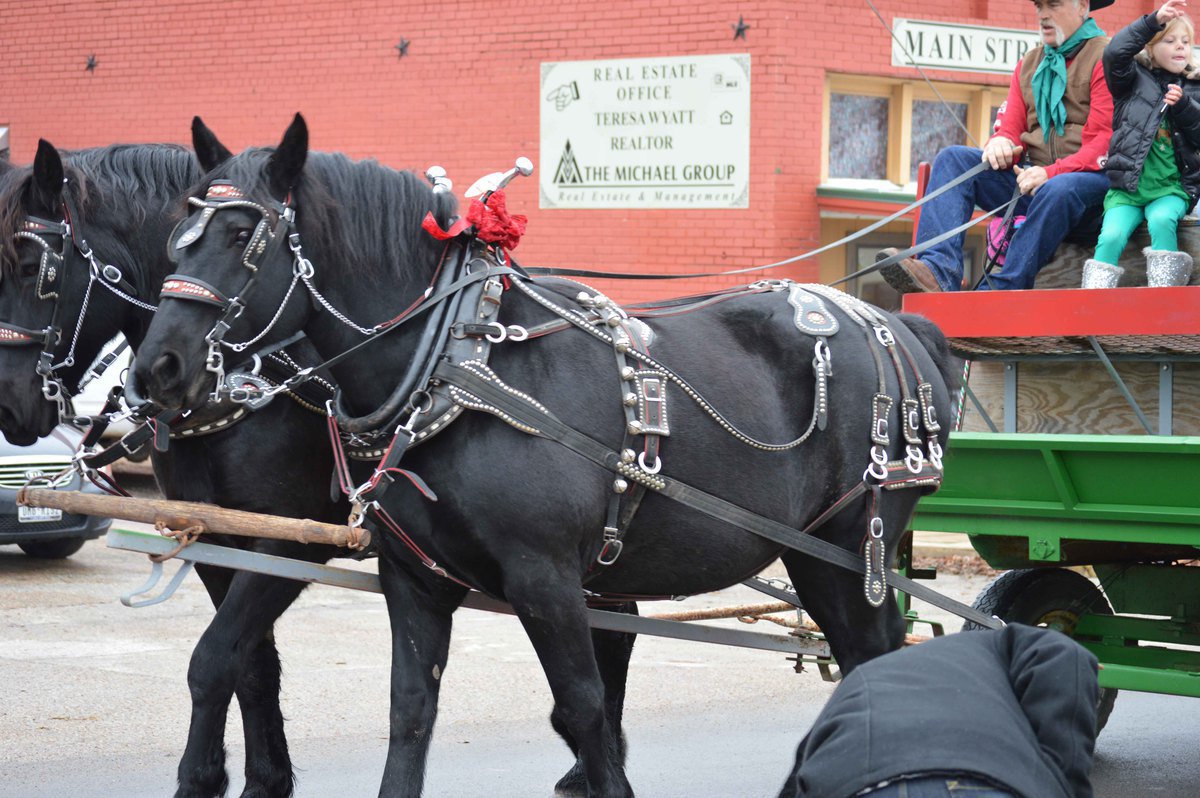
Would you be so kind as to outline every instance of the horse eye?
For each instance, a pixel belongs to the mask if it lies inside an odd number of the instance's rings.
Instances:
[[[252,233],[249,229],[239,229],[236,234],[234,242],[237,246],[245,247],[249,243]]]

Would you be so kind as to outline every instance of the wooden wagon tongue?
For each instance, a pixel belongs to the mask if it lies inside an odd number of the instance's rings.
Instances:
[[[153,524],[161,528],[181,530],[197,527],[206,532],[334,545],[359,550],[370,544],[370,532],[362,528],[233,510],[206,503],[132,498],[89,494],[80,492],[27,487],[17,492],[18,505],[59,509],[70,513],[117,518]]]

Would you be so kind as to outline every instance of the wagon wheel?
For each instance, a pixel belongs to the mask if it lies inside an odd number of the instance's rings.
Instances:
[[[980,593],[973,604],[974,608],[988,615],[994,615],[1007,622],[1014,622],[1057,630],[1071,637],[1081,615],[1085,613],[1114,614],[1111,606],[1101,591],[1087,578],[1076,572],[1059,568],[1047,569],[1024,569],[1007,571],[996,578]],[[1112,688],[1100,688],[1097,704],[1097,735],[1104,728],[1112,712],[1118,691]],[[983,628],[967,620],[962,627],[964,631]]]

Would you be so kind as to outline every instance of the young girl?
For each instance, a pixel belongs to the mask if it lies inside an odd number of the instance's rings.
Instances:
[[[1132,232],[1145,218],[1151,238],[1151,247],[1142,251],[1147,259],[1148,284],[1155,286],[1186,284],[1193,268],[1191,255],[1178,249],[1176,231],[1178,222],[1200,197],[1200,74],[1192,58],[1193,23],[1184,15],[1186,0],[1167,0],[1157,12],[1140,18],[1114,36],[1102,55],[1105,75],[1114,100],[1113,132],[1106,169],[1112,186],[1105,198],[1103,223],[1094,257],[1084,264],[1083,287],[1114,287],[1123,271],[1116,263]]]

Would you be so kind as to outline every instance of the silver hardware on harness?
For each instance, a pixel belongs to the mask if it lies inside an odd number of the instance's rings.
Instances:
[[[503,325],[498,322],[491,322],[488,326],[497,330],[497,332],[485,335],[486,340],[495,343],[503,342],[508,336],[508,332],[504,325]]]
[[[871,476],[877,481],[881,481],[888,479],[888,468],[879,463],[872,462],[863,473],[863,481],[869,481],[867,476]]]
[[[446,170],[442,166],[434,165],[426,169],[425,176],[431,184],[433,188],[433,193],[438,194],[450,192],[453,187],[453,183],[447,176]]]
[[[656,455],[653,467],[647,465],[645,461],[645,453],[644,451],[638,454],[637,461],[640,467],[648,474],[656,474],[660,472],[662,466],[660,458]]]
[[[943,467],[942,459],[943,457],[943,451],[940,445],[936,439],[931,439],[929,443],[929,459],[932,466],[940,471]]]
[[[604,544],[600,552],[597,557],[597,563],[604,566],[612,565],[618,558],[623,548],[623,542],[618,539],[619,530],[614,527],[605,526],[604,531]]]
[[[907,455],[905,459],[905,466],[911,473],[916,474],[920,472],[924,462],[924,456],[919,447],[914,445],[910,445],[906,447]]]

